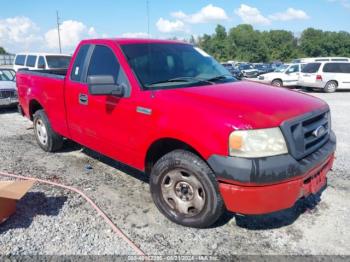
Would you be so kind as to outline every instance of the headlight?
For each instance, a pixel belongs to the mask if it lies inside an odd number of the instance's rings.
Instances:
[[[279,127],[275,128],[264,129],[250,130],[241,130],[235,131],[230,134],[229,141],[229,152],[230,156],[235,156],[239,157],[252,158],[272,156],[276,155],[287,154],[288,152],[287,146],[283,135]]]

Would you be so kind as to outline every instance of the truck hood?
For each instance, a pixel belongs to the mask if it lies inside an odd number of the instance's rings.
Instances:
[[[7,90],[11,89],[16,90],[16,83],[13,81],[0,81],[0,90]]]
[[[328,107],[328,105],[322,100],[309,95],[298,92],[276,87],[245,81],[207,86],[205,86],[167,90],[159,91],[170,99],[169,104],[181,102],[182,111],[187,112],[184,117],[191,114],[191,112],[200,113],[202,117],[217,119],[215,121],[224,121],[225,125],[229,125],[235,129],[263,128],[278,127],[284,121],[309,112]],[[174,107],[179,106],[177,103]]]

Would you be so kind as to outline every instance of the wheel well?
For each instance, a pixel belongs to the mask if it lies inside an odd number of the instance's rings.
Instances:
[[[172,151],[179,149],[181,149],[189,151],[197,155],[202,158],[201,156],[194,148],[187,144],[179,140],[175,139],[168,138],[164,138],[156,141],[150,146],[147,152],[145,162],[145,170],[146,174],[150,174],[152,168],[157,161],[166,154]]]
[[[274,79],[270,82],[273,83],[275,81],[279,81],[283,83],[283,80],[279,78],[275,78],[277,79]]]
[[[43,108],[39,102],[35,100],[31,100],[29,106],[29,114],[30,120],[33,120],[33,116],[35,113],[37,111],[41,109],[43,109]]]
[[[326,84],[326,85],[331,82],[335,82],[337,85],[338,87],[339,85],[339,84],[337,80],[329,80]]]

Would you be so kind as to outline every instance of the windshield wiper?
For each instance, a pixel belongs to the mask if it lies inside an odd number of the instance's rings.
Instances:
[[[220,80],[224,80],[228,78],[228,77],[233,78],[232,75],[226,74],[222,74],[224,75],[219,75],[211,78],[209,79],[205,79],[205,81],[214,82]]]
[[[205,83],[214,84],[210,81],[205,79],[202,79],[194,77],[177,77],[179,78],[174,78],[166,80],[158,81],[145,85],[148,87],[160,84],[167,83],[181,82],[198,83]]]

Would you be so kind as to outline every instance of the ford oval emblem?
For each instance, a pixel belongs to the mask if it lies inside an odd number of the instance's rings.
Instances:
[[[314,130],[312,134],[314,135],[312,136],[319,137],[320,137],[326,133],[326,130],[324,126],[320,126]]]

